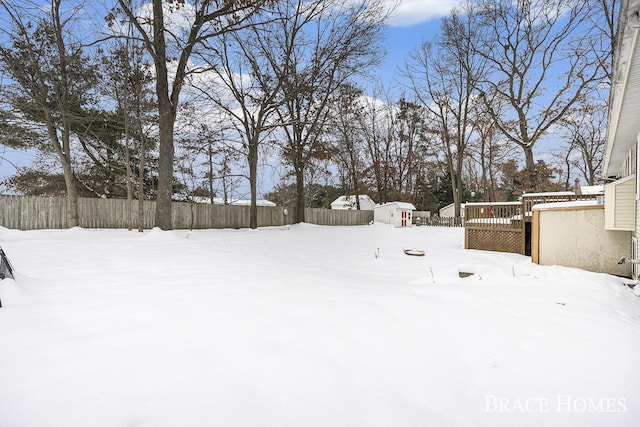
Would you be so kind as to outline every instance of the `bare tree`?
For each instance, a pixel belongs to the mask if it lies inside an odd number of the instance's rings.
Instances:
[[[454,10],[448,17],[442,18],[441,33],[434,43],[424,42],[422,47],[411,54],[404,73],[417,100],[429,114],[431,131],[435,140],[439,141],[451,179],[453,190],[453,199],[455,206],[455,217],[460,218],[463,184],[463,170],[465,158],[473,133],[474,99],[477,94],[476,89],[479,79],[484,77],[486,60],[474,52],[473,46],[478,28],[477,16],[472,13],[466,15]]]
[[[279,60],[269,51],[264,49],[265,37],[261,34],[263,22],[251,20],[252,24],[242,31],[220,35],[219,41],[214,50],[217,56],[205,58],[211,71],[192,86],[200,92],[205,102],[211,102],[225,113],[236,129],[242,140],[242,152],[247,160],[249,171],[249,181],[251,194],[250,227],[257,228],[257,183],[260,145],[275,127],[273,118],[281,104],[280,90],[284,82],[284,76],[271,73],[271,62]]]
[[[132,213],[134,190],[137,184],[138,231],[142,232],[144,228],[144,213],[143,202],[145,198],[145,168],[146,152],[148,145],[147,129],[151,128],[142,113],[151,111],[150,86],[152,79],[148,71],[149,65],[144,59],[144,47],[131,38],[133,27],[127,26],[127,38],[116,40],[111,55],[114,61],[111,71],[107,70],[107,75],[111,75],[111,79],[118,107],[123,119],[124,155],[125,159],[127,199],[130,207],[129,216],[129,229],[133,229],[133,220]],[[135,176],[134,158],[137,153],[137,161],[138,177]]]
[[[359,108],[354,108],[349,112],[357,122],[358,137],[363,140],[362,159],[364,169],[359,179],[363,187],[374,194],[374,199],[381,203],[393,200],[411,201],[419,193],[418,187],[424,184],[426,173],[427,163],[435,157],[427,127],[425,110],[421,105],[407,100],[403,97],[394,100],[388,92],[378,89],[376,98],[360,96],[356,103]]]
[[[566,157],[569,167],[575,167],[580,173],[588,185],[594,185],[600,180],[604,148],[606,142],[605,135],[607,120],[607,106],[603,103],[598,103],[593,100],[588,100],[565,117],[562,122],[565,135],[569,143],[566,149]],[[578,153],[578,158],[573,158],[572,153]]]
[[[365,148],[364,137],[357,118],[362,115],[363,106],[362,99],[362,90],[352,85],[343,85],[340,90],[332,99],[332,110],[328,126],[328,137],[332,142],[331,153],[337,164],[343,187],[348,195],[353,194],[356,199],[356,209],[360,209],[359,195],[362,191],[362,177],[365,169],[363,152]]]
[[[492,118],[483,107],[482,102],[478,97],[472,101],[476,104],[472,110],[473,112],[470,118],[472,120],[474,133],[468,149],[468,162],[469,168],[477,169],[477,180],[473,182],[472,189],[476,191],[476,199],[489,202],[494,201],[502,201],[498,191],[499,172],[501,164],[515,157],[516,148],[506,142],[505,137],[501,134]],[[491,101],[497,111],[499,109],[499,100],[495,99]]]
[[[596,56],[602,59],[603,63],[602,67],[610,84],[612,77],[613,57],[617,39],[618,23],[618,19],[620,7],[620,0],[589,0],[590,6],[589,23],[592,27],[592,31],[601,36],[596,38],[593,48],[596,52]]]
[[[354,76],[363,74],[379,61],[381,51],[379,44],[382,28],[391,11],[386,1],[377,0],[360,0],[352,2],[345,2],[338,0],[317,0],[310,2],[302,0],[285,1],[287,10],[295,12],[288,20],[280,21],[287,25],[278,33],[282,39],[281,45],[294,47],[280,54],[283,59],[282,64],[274,63],[277,67],[277,74],[285,74],[285,83],[282,88],[284,105],[279,111],[286,138],[282,151],[285,159],[292,167],[296,181],[297,195],[296,222],[305,221],[305,180],[306,170],[316,158],[324,156],[326,152],[322,135],[327,122],[333,96]]]
[[[429,139],[424,107],[401,97],[395,105],[392,121],[393,125],[393,131],[390,149],[390,164],[392,192],[394,200],[409,200],[414,192],[416,180],[420,174],[420,160],[428,155],[427,149]]]
[[[593,48],[601,34],[592,30],[588,23],[590,8],[589,2],[573,0],[497,0],[490,2],[479,0],[469,6],[481,19],[483,31],[478,33],[470,46],[488,61],[489,72],[478,85],[483,90],[485,105],[499,129],[509,141],[523,149],[530,188],[536,188],[536,165],[533,152],[534,147],[548,132],[552,126],[560,121],[585,92],[594,87],[602,78],[606,52]],[[500,113],[491,101],[494,96],[505,109]]]
[[[293,167],[298,191],[296,221],[304,221],[306,170],[314,160],[325,155],[321,136],[328,112],[328,101],[341,82],[361,71],[376,57],[374,41],[383,19],[383,2],[376,0],[365,0],[346,5],[334,0],[283,0],[264,13],[243,31],[223,38],[215,50],[220,56],[208,59],[212,67],[219,60],[219,67],[213,67],[220,90],[206,90],[203,94],[224,110],[240,124],[239,129],[245,140],[252,200],[252,218],[257,215],[256,200],[257,186],[258,147],[277,125],[282,128],[284,141],[281,146],[285,161]]]
[[[199,0],[189,4],[182,0],[152,0],[150,12],[146,7],[146,2],[142,1],[135,3],[131,0],[118,0],[118,6],[109,17],[112,23],[116,22],[118,13],[122,13],[137,30],[139,37],[153,61],[155,69],[159,127],[159,152],[156,226],[166,230],[172,227],[172,207],[174,155],[174,129],[181,93],[186,79],[193,71],[190,62],[192,55],[212,39],[240,28],[254,14],[269,0]],[[176,20],[171,26],[171,18]]]
[[[375,93],[373,98],[366,98],[362,100],[364,107],[357,118],[366,146],[363,154],[365,163],[367,167],[367,175],[376,194],[375,199],[380,203],[391,201],[393,192],[392,183],[393,168],[392,161],[392,148],[397,134],[395,126],[395,104],[388,92],[382,90]]]

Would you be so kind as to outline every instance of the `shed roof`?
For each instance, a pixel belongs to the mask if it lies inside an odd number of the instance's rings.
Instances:
[[[409,210],[416,210],[415,206],[413,204],[405,202],[388,202],[382,205],[378,205],[374,208],[379,208],[387,206],[394,205],[400,209]]]

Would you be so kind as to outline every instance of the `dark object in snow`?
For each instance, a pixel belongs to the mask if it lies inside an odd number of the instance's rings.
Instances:
[[[415,256],[424,256],[424,250],[406,249],[405,248],[404,252],[406,255]]]
[[[460,278],[465,278],[473,275],[476,273],[466,272],[461,271],[458,273]]]
[[[13,273],[13,269],[6,255],[2,249],[1,247],[0,250],[0,280],[7,278],[11,278],[12,279],[14,278]]]

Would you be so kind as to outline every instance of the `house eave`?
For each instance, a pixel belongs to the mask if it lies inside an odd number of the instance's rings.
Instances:
[[[638,100],[640,96],[640,44],[638,40],[640,24],[639,14],[640,10],[640,0],[630,0],[621,6],[628,12],[621,14],[619,43],[616,49],[616,60],[614,66],[612,86],[610,101],[603,172],[604,177],[613,177],[617,176],[631,148],[635,143],[640,130],[640,104]]]

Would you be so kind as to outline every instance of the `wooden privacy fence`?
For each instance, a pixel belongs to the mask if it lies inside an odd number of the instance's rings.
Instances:
[[[320,225],[363,225],[368,224],[374,220],[374,210],[335,210],[316,208],[305,208],[305,222]],[[295,214],[295,209],[290,209],[291,213]],[[296,218],[294,216],[290,218]]]
[[[47,229],[68,229],[67,204],[66,198],[26,196],[0,196],[0,226],[8,228],[24,230]],[[237,228],[250,228],[250,206],[220,205],[174,202],[172,212],[172,224],[174,229]],[[124,199],[78,198],[79,223],[82,228],[138,228],[138,200],[130,202]],[[305,210],[306,222],[321,225],[365,225],[373,221],[373,211],[341,211],[309,208]],[[258,227],[277,226],[294,223],[295,219],[295,209],[279,207],[262,207],[258,206]],[[156,201],[143,201],[144,223],[142,228],[151,229],[154,225]]]

